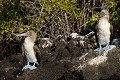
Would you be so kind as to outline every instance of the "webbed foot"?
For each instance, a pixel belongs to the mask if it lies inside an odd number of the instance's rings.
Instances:
[[[23,67],[23,70],[28,69],[32,70],[38,68],[36,67],[35,66],[35,62],[33,65],[29,65],[29,61],[28,64]]]
[[[98,48],[93,51],[99,52],[104,50],[102,47],[100,48]]]
[[[102,49],[107,50],[111,49],[111,45],[108,45]]]
[[[34,66],[30,66],[29,69],[32,70],[38,68],[36,67],[33,65]]]

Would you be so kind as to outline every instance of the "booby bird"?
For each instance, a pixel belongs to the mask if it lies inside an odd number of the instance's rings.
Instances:
[[[102,51],[107,50],[111,48],[111,46],[109,45],[112,40],[113,31],[113,27],[109,22],[109,12],[106,10],[102,10],[100,13],[101,17],[102,16],[99,20],[98,23],[95,28],[95,33],[97,44],[97,45],[100,47],[94,50],[95,51]]]
[[[26,39],[25,37],[24,42],[21,48],[22,48],[22,55],[25,55],[27,62],[27,66],[26,64],[23,68],[24,71],[24,69],[28,69],[32,70],[38,68],[34,65],[36,64],[39,65],[40,59],[40,51],[38,47],[37,48],[37,44],[36,46],[35,43],[37,35],[34,31],[30,30],[30,31],[25,32],[27,33],[23,33],[19,35],[16,36],[26,36]],[[30,65],[30,63],[33,63],[33,65]]]

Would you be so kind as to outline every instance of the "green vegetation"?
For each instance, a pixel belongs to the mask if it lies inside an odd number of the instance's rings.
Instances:
[[[99,18],[98,14],[101,10],[101,8],[104,9],[109,9],[110,15],[110,22],[113,24],[115,32],[120,30],[120,24],[119,26],[120,18],[120,1],[118,0],[0,0],[0,40],[3,45],[4,45],[4,42],[11,43],[11,41],[15,41],[18,39],[15,35],[16,33],[20,33],[30,29],[35,30],[38,34],[37,42],[41,40],[41,37],[45,37],[54,38],[58,35],[61,34],[69,34],[73,32],[79,32],[79,33],[85,30],[89,30],[90,31],[94,30],[95,25]]]

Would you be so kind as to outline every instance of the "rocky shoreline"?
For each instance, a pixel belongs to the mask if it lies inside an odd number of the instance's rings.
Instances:
[[[75,33],[74,33],[69,36],[63,35],[59,35],[56,39],[52,40],[48,38],[43,38],[40,44],[39,45],[41,52],[41,62],[40,66],[36,69],[31,71],[32,70],[28,70],[22,71],[22,67],[26,64],[25,60],[23,59],[21,53],[19,53],[12,55],[1,61],[0,62],[0,80],[120,80],[120,67],[119,69],[120,63],[120,49],[114,46],[113,45],[111,50],[100,52],[94,52],[94,50],[96,46],[95,38],[93,35],[94,33],[92,32],[84,36],[81,36]]]

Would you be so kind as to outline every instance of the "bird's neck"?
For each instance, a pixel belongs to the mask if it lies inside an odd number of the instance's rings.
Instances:
[[[36,36],[33,36],[29,37],[32,42],[35,42],[36,40]]]
[[[33,43],[34,45],[34,41],[29,37],[26,37],[24,41],[24,44],[28,44]]]
[[[109,21],[109,15],[104,15],[106,16],[102,16],[105,18]]]
[[[100,22],[109,22],[109,18],[106,16],[102,17],[101,17],[99,21]]]

